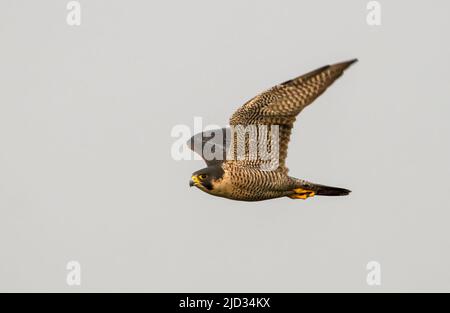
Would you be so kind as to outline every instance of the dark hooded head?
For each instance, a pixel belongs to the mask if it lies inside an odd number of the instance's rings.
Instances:
[[[214,188],[214,183],[223,178],[224,174],[224,171],[220,165],[211,166],[198,171],[192,174],[190,182],[191,187],[195,186],[201,189],[205,189],[211,192]]]

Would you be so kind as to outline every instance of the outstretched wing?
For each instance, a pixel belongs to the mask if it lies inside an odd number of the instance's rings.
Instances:
[[[234,113],[230,120],[230,125],[234,126],[241,125],[245,126],[252,125],[279,125],[279,167],[287,171],[285,163],[287,156],[288,146],[293,125],[298,114],[318,97],[338,78],[339,78],[348,67],[357,61],[356,59],[350,61],[322,67],[309,73],[276,86],[262,93],[249,101]]]
[[[187,142],[188,147],[203,158],[208,167],[211,166],[218,165],[226,161],[228,151],[229,151],[231,143],[231,132],[230,128],[224,128],[201,132],[195,135]]]

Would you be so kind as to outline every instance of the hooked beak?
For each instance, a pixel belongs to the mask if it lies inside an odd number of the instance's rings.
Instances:
[[[200,181],[197,176],[192,176],[191,181],[190,179],[189,186],[191,187],[196,186],[200,184]]]

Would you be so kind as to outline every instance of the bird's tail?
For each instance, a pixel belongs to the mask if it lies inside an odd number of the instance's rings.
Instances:
[[[315,185],[315,190],[316,195],[323,196],[345,196],[350,194],[351,192],[350,190],[342,188],[336,187],[327,186],[321,185]]]
[[[347,189],[316,184],[301,180],[298,180],[298,186],[293,190],[293,194],[288,197],[295,199],[306,199],[310,197],[316,196],[344,196],[348,195],[352,192]]]

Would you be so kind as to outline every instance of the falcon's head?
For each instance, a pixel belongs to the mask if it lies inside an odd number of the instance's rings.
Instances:
[[[194,186],[204,191],[209,192],[213,191],[215,187],[224,176],[224,171],[220,165],[215,166],[211,166],[198,171],[192,174],[190,182],[190,187]]]

